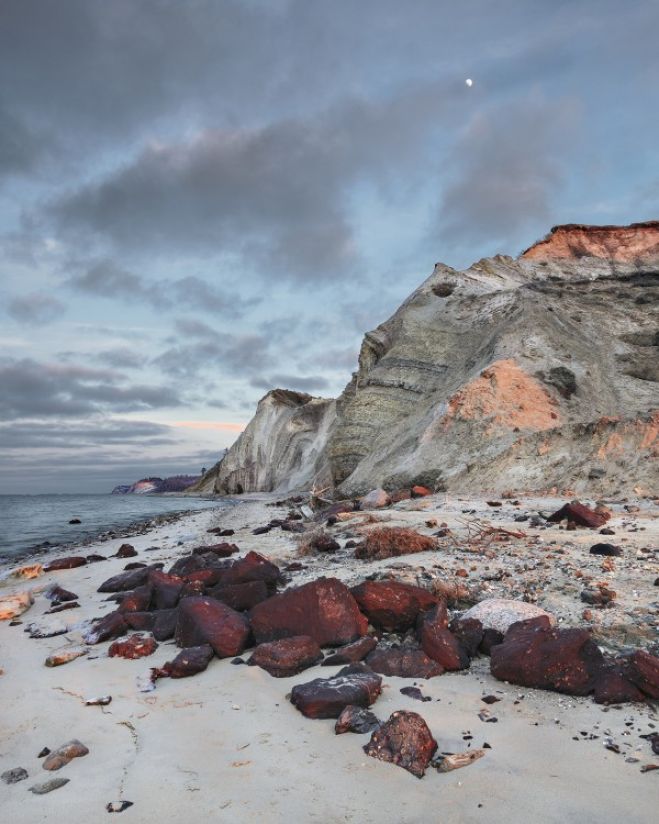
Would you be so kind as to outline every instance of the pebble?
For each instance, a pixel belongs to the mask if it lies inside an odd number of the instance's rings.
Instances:
[[[70,782],[70,779],[62,777],[56,777],[44,782],[32,786],[28,789],[33,793],[39,795],[48,793],[61,787]]]
[[[14,784],[28,778],[28,773],[23,767],[17,767],[1,773],[0,777],[6,784]]]
[[[47,770],[57,770],[69,763],[73,758],[86,756],[89,752],[88,748],[76,739],[72,739],[59,747],[50,753],[43,762],[42,767]]]

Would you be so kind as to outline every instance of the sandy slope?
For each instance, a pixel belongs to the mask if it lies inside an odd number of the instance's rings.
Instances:
[[[161,680],[153,693],[139,693],[135,678],[174,656],[174,645],[165,642],[149,660],[129,661],[104,657],[106,643],[94,648],[90,656],[51,670],[42,664],[48,653],[66,643],[63,636],[35,641],[5,622],[0,627],[1,704],[0,717],[0,772],[19,765],[28,769],[30,779],[12,786],[0,785],[2,820],[13,824],[64,821],[71,824],[104,820],[106,803],[122,798],[134,802],[120,820],[134,822],[186,820],[228,822],[372,822],[402,824],[433,822],[650,822],[656,817],[659,771],[641,774],[640,765],[659,762],[639,735],[659,728],[659,719],[647,705],[607,710],[590,701],[507,686],[489,677],[486,658],[475,662],[470,671],[418,683],[433,702],[420,703],[398,693],[413,682],[390,678],[373,710],[384,719],[396,709],[412,709],[424,715],[442,751],[466,750],[464,735],[473,735],[472,746],[491,745],[485,757],[468,768],[443,775],[430,770],[421,782],[402,769],[367,758],[360,749],[369,737],[353,735],[334,736],[332,721],[311,721],[300,715],[285,699],[293,684],[335,672],[333,668],[316,668],[289,679],[275,679],[259,669],[214,660],[204,674],[179,681]],[[55,580],[80,595],[82,608],[53,617],[71,621],[96,616],[112,609],[95,590],[101,581],[122,569],[126,561],[116,560],[42,577],[31,584],[40,587]],[[132,540],[142,559],[171,561],[221,518],[216,512],[205,511]],[[251,536],[251,530],[279,513],[254,500],[222,514],[221,523],[239,530],[234,538],[244,552],[253,547],[277,559],[297,554],[293,540],[278,530],[265,537]],[[36,756],[43,746],[55,747],[73,737],[79,738],[91,751],[54,774],[45,772]],[[300,578],[314,577],[323,566],[352,581],[366,571],[363,566],[313,560]],[[46,796],[33,796],[26,788],[53,775],[70,777],[70,784]],[[478,719],[482,694],[496,693],[503,700],[490,708],[499,723],[485,723]],[[114,697],[109,707],[85,707],[81,699],[108,693]],[[48,604],[41,595],[24,618],[24,625],[39,617]],[[428,517],[427,509],[394,516],[407,521]],[[604,748],[609,736],[622,748],[620,756]],[[107,554],[117,547],[106,544],[88,550]],[[588,741],[580,732],[600,736]],[[428,502],[434,511],[441,501]],[[156,544],[160,550],[143,552]]]

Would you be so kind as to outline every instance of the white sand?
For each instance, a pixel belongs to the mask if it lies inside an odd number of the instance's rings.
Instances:
[[[173,642],[163,643],[152,657],[136,661],[105,658],[106,643],[93,648],[90,656],[50,670],[43,663],[48,654],[66,643],[66,636],[31,640],[21,629],[43,613],[49,604],[41,594],[23,617],[23,627],[0,623],[0,772],[22,765],[30,778],[15,785],[0,784],[0,808],[3,822],[90,824],[106,819],[105,804],[124,798],[135,803],[119,819],[128,822],[212,821],[217,822],[373,822],[399,824],[438,822],[625,822],[629,824],[656,821],[659,797],[659,770],[641,775],[640,765],[659,762],[639,734],[659,730],[659,720],[649,707],[638,704],[607,710],[590,701],[512,687],[488,676],[488,659],[477,659],[468,672],[416,682],[434,700],[423,704],[398,693],[414,681],[385,677],[385,687],[373,710],[382,719],[398,708],[417,711],[426,719],[443,752],[466,750],[465,734],[473,734],[472,747],[491,744],[486,756],[467,768],[442,775],[430,769],[421,781],[400,768],[368,758],[360,749],[369,736],[333,735],[333,721],[307,720],[285,699],[293,684],[335,673],[335,668],[315,668],[290,679],[274,679],[261,670],[214,659],[206,672],[189,679],[158,681],[154,693],[139,693],[135,679],[176,654]],[[170,561],[209,537],[205,528],[218,522],[238,531],[234,538],[243,552],[255,548],[276,559],[297,555],[291,537],[276,530],[266,536],[252,536],[250,530],[281,513],[256,501],[221,514],[205,510],[130,541],[140,553],[137,560]],[[3,586],[2,593],[58,582],[80,596],[81,608],[52,616],[70,622],[99,615],[115,607],[94,590],[104,579],[122,570],[127,561],[116,560],[45,575],[35,581]],[[45,772],[36,756],[43,746],[56,747],[75,736],[90,748],[90,755],[75,760],[56,773]],[[312,566],[299,579],[314,578],[320,568],[353,582],[369,567],[302,560]],[[34,796],[27,787],[53,776],[69,777],[71,783],[45,796]],[[478,717],[481,696],[492,692],[504,700],[487,708],[499,723],[483,723]],[[108,694],[114,698],[108,707],[84,707],[82,699]],[[122,541],[85,548],[109,555]],[[620,756],[604,749],[607,736],[622,748]],[[597,740],[572,740],[582,731],[599,735]],[[144,549],[155,544],[162,550],[145,553]]]

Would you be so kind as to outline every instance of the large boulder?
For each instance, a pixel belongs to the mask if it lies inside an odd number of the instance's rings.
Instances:
[[[128,625],[125,620],[125,616],[117,610],[110,613],[94,623],[90,629],[83,636],[83,640],[88,644],[95,644],[118,637],[125,634],[128,629]]]
[[[158,678],[165,677],[178,678],[189,677],[204,671],[207,667],[214,654],[213,649],[209,644],[185,648],[171,661],[165,663],[162,668],[158,668],[152,669],[151,677],[154,682]]]
[[[366,581],[350,589],[361,610],[367,617],[372,625],[385,631],[402,632],[413,626],[419,613],[429,609],[437,603],[437,598],[427,590],[413,585],[394,581]]]
[[[359,502],[361,510],[365,510],[381,508],[389,506],[391,502],[391,498],[387,492],[381,488],[377,488],[372,490],[361,498]]]
[[[367,665],[375,671],[384,675],[406,678],[422,678],[427,679],[444,674],[444,668],[437,662],[431,659],[423,650],[412,648],[391,648],[379,647],[369,654],[365,660]]]
[[[305,716],[311,718],[337,718],[348,705],[367,707],[374,703],[381,691],[382,678],[360,663],[343,668],[336,676],[329,678],[318,678],[306,683],[293,686],[290,699],[292,704]]]
[[[248,662],[251,665],[257,665],[275,677],[290,677],[318,663],[323,656],[319,645],[310,636],[296,636],[266,643],[258,645]]]
[[[405,769],[417,777],[421,779],[438,746],[423,718],[416,713],[408,711],[397,711],[373,733],[369,743],[363,747],[366,754],[377,759],[395,764]]]
[[[659,699],[659,658],[641,650],[637,650],[625,660],[624,666],[626,677],[648,697],[655,700]]]
[[[377,647],[377,640],[372,636],[364,636],[351,644],[347,644],[337,649],[334,653],[327,656],[322,662],[321,666],[347,665],[361,661],[371,652]]]
[[[44,568],[45,572],[64,570],[76,568],[87,564],[87,558],[80,556],[67,556],[67,557],[51,560]]]
[[[221,582],[206,593],[221,601],[237,611],[244,611],[249,610],[269,597],[268,586],[265,581],[260,580],[237,584],[225,584]]]
[[[548,522],[559,523],[564,520],[574,523],[575,525],[593,529],[602,527],[610,518],[610,513],[598,510],[594,510],[582,504],[578,501],[574,501],[566,504],[547,518]]]
[[[417,634],[422,650],[431,658],[442,666],[444,670],[453,671],[469,668],[470,658],[465,649],[447,627],[447,617],[445,605],[441,604],[428,611],[419,615],[417,626]]]
[[[511,625],[518,622],[539,617],[546,617],[552,626],[556,623],[555,616],[532,604],[511,599],[502,599],[492,598],[484,600],[467,610],[460,618],[464,619],[475,619],[481,622],[483,629],[491,629],[505,634]]]
[[[160,570],[153,570],[148,574],[148,579],[153,591],[153,607],[158,610],[170,609],[176,607],[179,600],[185,584],[182,578],[177,576],[168,574]]]
[[[233,610],[224,604],[212,598],[204,596],[193,596],[182,599],[178,607],[178,617],[175,634],[177,646],[190,647],[210,644],[218,658],[237,656],[246,648],[250,633],[248,621],[244,615]]]
[[[366,634],[369,622],[361,613],[355,600],[346,586],[337,579],[330,578],[317,580],[268,599],[254,607],[248,615],[256,642],[260,643],[303,634],[309,635],[321,646],[349,643]]]
[[[147,583],[150,573],[154,570],[161,568],[163,564],[160,563],[149,566],[123,572],[108,579],[101,584],[97,591],[101,593],[111,593],[124,592],[135,589]]]
[[[263,581],[270,589],[274,589],[281,578],[281,573],[278,567],[263,556],[258,553],[252,551],[232,564],[222,576],[221,583],[227,585],[234,585],[257,581]]]
[[[557,629],[551,627],[546,616],[512,624],[502,643],[492,648],[490,666],[491,672],[497,679],[507,681],[517,685],[551,690],[573,695],[586,695],[591,692],[604,665],[604,657],[588,631],[583,629]]]

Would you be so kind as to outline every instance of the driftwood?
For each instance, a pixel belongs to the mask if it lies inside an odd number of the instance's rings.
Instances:
[[[473,763],[485,755],[485,749],[476,749],[461,753],[444,756],[436,768],[440,772],[447,772],[467,766]]]

